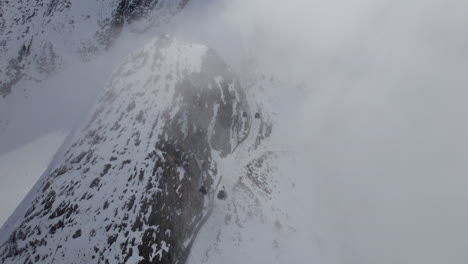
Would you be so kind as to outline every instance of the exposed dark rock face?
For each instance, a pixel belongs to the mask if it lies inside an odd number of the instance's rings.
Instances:
[[[5,71],[9,77],[11,78],[4,82],[0,81],[0,95],[4,97],[11,92],[12,87],[22,79],[24,75],[25,63],[26,57],[30,55],[30,48],[32,43],[30,41],[27,46],[23,45],[20,49],[16,58],[10,60],[7,67]]]
[[[116,3],[116,7],[111,18],[101,21],[102,30],[97,31],[95,36],[98,42],[108,49],[119,36],[123,29],[126,23],[131,23],[136,20],[144,19],[160,4],[161,0],[121,0]],[[173,1],[176,3],[174,9],[169,11],[174,13],[184,7],[189,0],[184,1]],[[148,23],[147,27],[152,26],[154,23]]]
[[[72,54],[86,61],[90,60],[100,52],[109,48],[117,40],[126,26],[132,30],[133,22],[138,21],[140,25],[134,31],[142,32],[151,27],[163,23],[167,23],[169,19],[185,6],[188,0],[103,0],[87,3],[85,9],[81,0],[50,0],[46,1],[26,0],[20,1],[0,1],[0,96],[4,97],[11,93],[14,86],[22,80],[40,81],[55,73],[60,65],[67,62],[63,58]]]
[[[208,199],[198,192],[201,184],[214,189],[214,181],[219,178],[217,158],[228,156],[249,134],[252,114],[244,115],[251,112],[245,94],[236,78],[221,59],[211,50],[203,46],[184,43],[168,37],[163,37],[140,50],[130,55],[114,74],[83,129],[75,135],[64,156],[48,174],[32,196],[27,212],[10,234],[10,239],[0,246],[0,259],[2,263],[62,263],[66,262],[83,263],[178,263],[182,256],[186,258],[189,244],[207,211]],[[132,4],[151,1],[128,1]]]

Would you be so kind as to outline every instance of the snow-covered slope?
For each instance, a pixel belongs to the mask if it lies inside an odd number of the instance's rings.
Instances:
[[[222,214],[215,209],[217,203],[227,206],[226,221],[241,226],[248,218],[260,217],[258,204],[271,198],[273,183],[270,174],[275,154],[261,149],[273,129],[268,111],[241,87],[239,81],[214,51],[204,46],[182,42],[164,35],[127,57],[114,73],[86,123],[42,177],[40,181],[1,230],[0,260],[4,263],[125,263],[185,263],[203,225],[210,222],[212,211],[214,222]],[[228,191],[228,200],[215,202],[214,195],[223,186]],[[200,194],[199,189],[203,184],[211,190],[207,196]]]
[[[85,115],[107,80],[108,76],[125,55],[143,45],[156,32],[160,32],[185,5],[187,0],[68,0],[64,1],[48,0],[43,1],[15,0],[13,1],[0,1],[0,155],[10,163],[24,164],[28,162],[28,155],[7,156],[18,151],[56,131],[63,131],[67,134],[74,130],[77,124],[82,123]],[[9,169],[7,174],[3,173],[1,178],[8,179],[20,178],[29,182],[21,187],[32,186],[42,173],[41,169],[32,174],[26,179],[22,169],[14,166],[19,169]],[[2,206],[15,208],[24,197],[17,192],[15,196],[0,192]],[[60,145],[46,146],[47,152],[39,150],[42,156],[52,157]],[[4,210],[0,218],[4,219],[12,211]],[[5,181],[3,185],[15,190],[14,186]],[[28,169],[33,165],[27,164]]]
[[[33,83],[47,78],[61,68],[77,60],[88,61],[95,58],[102,51],[109,48],[125,29],[135,32],[142,32],[152,27],[165,23],[177,12],[185,6],[188,0],[102,0],[98,1],[90,0],[68,0],[64,1],[50,0],[46,1],[23,0],[19,1],[0,1],[0,95],[4,97],[11,93],[19,82],[27,80]]]

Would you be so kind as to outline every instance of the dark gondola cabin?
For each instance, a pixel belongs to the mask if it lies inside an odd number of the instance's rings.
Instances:
[[[217,195],[217,198],[221,200],[225,200],[227,198],[227,194],[225,190],[220,190]]]

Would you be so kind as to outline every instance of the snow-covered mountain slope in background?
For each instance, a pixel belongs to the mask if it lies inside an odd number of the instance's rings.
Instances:
[[[45,79],[65,66],[78,59],[84,61],[95,59],[98,54],[109,48],[125,29],[135,32],[143,32],[148,29],[167,22],[173,15],[185,6],[188,0],[146,0],[142,1],[134,0],[107,0],[95,1],[91,0],[79,1],[70,0],[62,1],[53,0],[43,1],[23,0],[25,1],[0,1],[0,94],[3,98],[14,91],[17,84],[21,81],[39,82]],[[30,85],[22,89],[33,89],[35,85]]]
[[[33,262],[48,263],[184,263],[201,227],[209,218],[215,205],[213,194],[224,185],[230,198],[225,203],[233,206],[230,213],[233,223],[242,224],[244,215],[237,215],[235,211],[248,212],[239,207],[242,199],[250,198],[247,204],[258,204],[257,191],[248,190],[254,187],[264,194],[264,201],[273,192],[269,173],[274,155],[260,149],[272,130],[270,116],[240,86],[239,81],[214,51],[204,46],[181,42],[171,37],[161,37],[140,50],[132,53],[114,73],[107,87],[95,106],[86,123],[56,160],[1,230],[0,238],[1,242],[0,255],[3,263]],[[211,190],[208,196],[201,195],[198,190],[203,184]]]

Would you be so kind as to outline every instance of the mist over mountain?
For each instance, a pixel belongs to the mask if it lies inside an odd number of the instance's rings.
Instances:
[[[134,0],[64,1],[0,1],[0,164],[9,164],[1,171],[2,188],[29,192],[20,205],[6,194],[2,202],[16,209],[0,230],[0,263],[241,263],[466,263],[468,241],[466,180],[468,148],[466,121],[468,39],[465,35],[467,3],[457,0],[373,1],[369,0],[293,1],[240,0],[140,1]],[[26,171],[35,177],[19,177]]]

